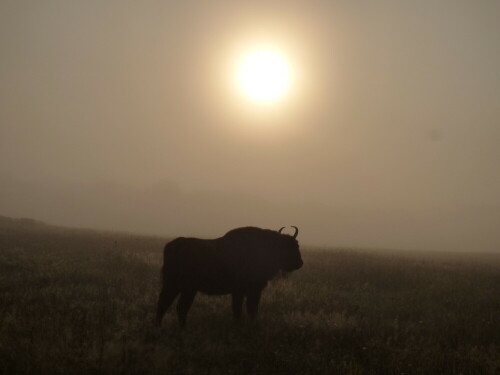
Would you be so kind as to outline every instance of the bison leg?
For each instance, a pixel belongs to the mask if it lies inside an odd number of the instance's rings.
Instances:
[[[164,286],[160,294],[157,307],[157,323],[160,327],[164,315],[167,310],[171,305],[174,301],[177,296],[178,296],[179,292],[177,289],[171,288]]]
[[[177,308],[178,318],[179,323],[182,328],[185,328],[186,324],[187,316],[187,314],[194,300],[196,293],[196,291],[183,291],[177,304]]]
[[[239,320],[241,318],[242,314],[242,307],[244,295],[240,293],[233,293],[232,296],[232,306],[233,316],[235,320]]]
[[[247,293],[247,302],[246,300],[247,312],[248,314],[251,319],[255,319],[257,316],[258,310],[258,306],[260,299],[261,294],[261,290],[257,290]]]

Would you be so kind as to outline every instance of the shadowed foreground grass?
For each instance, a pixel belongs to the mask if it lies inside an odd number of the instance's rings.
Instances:
[[[153,327],[156,300],[158,295],[161,252],[165,239],[79,230],[58,229],[31,222],[2,219],[0,223],[0,372],[7,374],[95,374],[104,373],[151,374],[500,374],[500,264],[498,255],[484,255],[401,253],[337,250],[303,250],[304,268],[284,280],[275,281],[264,291],[259,322],[232,323],[229,297],[209,297],[198,295],[188,317],[188,329],[184,333],[179,330],[172,310],[167,314],[161,331]]]

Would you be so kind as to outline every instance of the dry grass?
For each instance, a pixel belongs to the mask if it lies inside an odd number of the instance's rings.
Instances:
[[[0,224],[0,372],[7,374],[25,373],[36,374],[112,373],[142,374],[500,374],[500,267],[497,256],[472,256],[456,254],[395,253],[340,250],[303,250],[304,268],[287,279],[272,283],[264,292],[259,323],[234,325],[231,318],[229,297],[209,297],[198,295],[189,315],[187,332],[179,332],[173,312],[168,313],[161,332],[153,328],[154,312],[159,286],[160,255],[165,239],[99,232],[56,229],[29,222],[14,222],[4,219]]]

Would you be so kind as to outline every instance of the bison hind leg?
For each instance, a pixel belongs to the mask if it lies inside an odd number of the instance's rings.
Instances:
[[[261,295],[261,291],[260,289],[256,289],[251,291],[247,293],[247,312],[249,316],[252,320],[255,320],[257,316],[258,312],[258,307]]]
[[[233,316],[235,320],[240,320],[242,315],[242,306],[244,297],[243,293],[233,293],[232,296],[232,308]]]
[[[181,292],[181,295],[177,305],[178,320],[181,328],[185,328],[187,319],[187,314],[194,300],[196,294],[196,290],[185,290]]]
[[[165,313],[172,304],[177,296],[179,295],[180,291],[176,288],[169,286],[164,285],[160,294],[157,307],[157,322],[158,326],[161,326],[161,322]]]

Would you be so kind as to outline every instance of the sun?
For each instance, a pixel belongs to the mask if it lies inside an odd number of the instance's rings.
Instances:
[[[288,63],[284,56],[275,50],[263,48],[254,50],[244,55],[239,64],[237,70],[237,81],[240,88],[246,96],[256,101],[263,102],[273,101],[282,97],[288,91],[290,84],[290,68]]]

